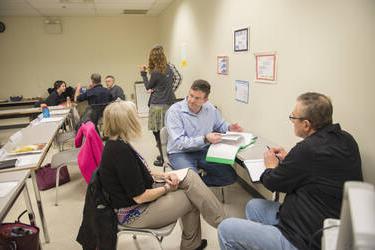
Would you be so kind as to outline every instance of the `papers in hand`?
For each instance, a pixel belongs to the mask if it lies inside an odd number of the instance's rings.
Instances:
[[[249,173],[250,177],[253,182],[259,182],[261,176],[266,169],[265,165],[264,164],[264,160],[262,159],[257,159],[255,160],[245,160],[244,163]]]
[[[190,168],[184,168],[186,169],[174,170],[167,173],[172,173],[176,174],[180,182],[183,181],[186,176],[189,169]]]
[[[206,157],[206,161],[231,165],[234,164],[235,158],[238,151],[242,148],[248,147],[250,145],[255,143],[256,139],[251,133],[237,132],[228,132],[222,135],[222,142],[215,144],[211,144],[208,150]]]

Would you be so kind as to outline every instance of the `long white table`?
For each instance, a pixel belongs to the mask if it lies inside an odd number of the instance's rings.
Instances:
[[[0,183],[11,182],[17,182],[16,186],[9,191],[6,196],[0,198],[0,221],[2,222],[5,217],[9,211],[20,194],[23,193],[26,207],[28,211],[30,222],[33,225],[35,225],[35,217],[33,212],[29,195],[27,188],[26,181],[30,174],[30,170],[25,170],[21,171],[4,173],[0,173]]]
[[[40,123],[40,117],[32,121],[29,126],[19,131],[10,138],[0,151],[0,160],[3,160],[16,158],[19,160],[25,159],[25,155],[11,156],[4,152],[9,152],[17,146],[35,144],[44,143],[46,144],[41,153],[35,155],[33,161],[23,165],[19,165],[14,168],[11,168],[0,170],[0,173],[11,172],[26,170],[30,170],[34,190],[39,213],[46,243],[49,243],[50,239],[43,210],[42,202],[39,189],[38,188],[36,180],[36,170],[40,168],[59,130],[69,115],[70,114],[56,115],[63,118],[59,121],[56,122]]]

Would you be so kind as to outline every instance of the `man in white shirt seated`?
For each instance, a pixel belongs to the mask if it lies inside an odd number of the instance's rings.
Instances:
[[[173,169],[192,168],[197,172],[198,168],[203,169],[206,174],[202,177],[203,181],[209,186],[223,186],[233,184],[236,180],[237,176],[232,166],[222,164],[205,162],[205,159],[209,145],[217,143],[221,141],[221,134],[230,131],[242,132],[242,128],[237,124],[229,124],[223,120],[219,112],[214,105],[207,101],[210,93],[210,84],[204,80],[195,80],[190,89],[188,96],[183,100],[172,105],[167,112],[165,120],[168,133],[168,142],[167,147],[168,157],[171,163]]]

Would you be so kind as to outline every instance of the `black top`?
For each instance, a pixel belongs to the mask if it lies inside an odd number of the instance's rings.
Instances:
[[[103,87],[101,84],[98,84],[89,89],[84,93],[80,94],[77,98],[77,101],[82,102],[80,101],[88,100],[88,104],[90,105],[94,105],[107,104],[112,101],[112,97],[108,89]]]
[[[261,175],[261,180],[265,187],[272,191],[286,192],[286,196],[278,214],[279,216],[279,223],[277,226],[288,240],[296,247],[300,249],[308,249],[309,242],[311,235],[323,227],[323,222],[325,218],[339,218],[340,213],[344,182],[351,180],[362,181],[361,161],[358,146],[352,136],[341,129],[339,124],[334,124],[324,127],[295,145],[281,163],[274,169],[268,169]],[[314,238],[313,245],[313,249],[320,249],[321,233]]]
[[[66,101],[66,98],[62,95],[58,95],[57,91],[55,90],[50,93],[50,94],[44,102],[41,102],[47,104],[47,106],[56,106]]]
[[[132,198],[140,195],[145,192],[146,189],[152,189],[153,179],[148,170],[134,149],[128,144],[121,140],[108,140],[104,148],[99,170],[103,187],[109,194],[112,204],[114,208],[122,208],[131,206],[136,204]]]
[[[150,96],[149,104],[166,104],[170,105],[174,103],[175,99],[175,95],[173,91],[173,81],[174,83],[173,76],[174,78],[173,72],[170,66],[168,65],[166,75],[156,71],[151,72],[149,81],[147,77],[147,72],[141,70],[141,75],[143,79],[146,90],[152,89],[153,91]]]
[[[117,100],[115,99],[119,98],[123,100],[125,100],[125,95],[122,88],[120,86],[116,85],[113,85],[115,86],[111,86],[113,87],[108,90],[110,91],[112,98],[112,100]]]

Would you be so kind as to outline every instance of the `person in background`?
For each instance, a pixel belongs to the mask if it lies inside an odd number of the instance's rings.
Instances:
[[[116,210],[118,222],[128,227],[143,228],[159,228],[167,225],[181,218],[182,230],[180,249],[204,249],[207,245],[207,240],[201,240],[201,232],[200,213],[210,226],[216,227],[224,219],[225,213],[222,205],[194,171],[188,170],[180,176],[172,172],[167,173],[155,172],[149,169],[145,160],[132,146],[131,141],[140,136],[141,127],[134,103],[127,101],[116,101],[105,108],[104,114],[104,133],[109,139],[105,144],[99,169],[99,174],[103,188],[108,194],[112,208]]]
[[[266,168],[261,177],[261,181],[266,188],[273,192],[282,192],[286,194],[283,204],[277,202],[260,199],[251,199],[246,206],[246,219],[229,218],[223,221],[218,228],[218,234],[221,250],[238,249],[272,249],[277,250],[320,249],[321,238],[324,218],[339,218],[343,193],[343,186],[346,181],[362,181],[361,159],[357,143],[350,134],[341,129],[340,125],[332,123],[333,109],[330,98],[320,93],[309,92],[298,96],[294,110],[289,117],[293,125],[295,135],[304,139],[287,152],[282,148],[272,148],[264,153],[264,160]]]
[[[87,114],[82,116],[84,117],[88,116],[90,120],[94,123],[97,130],[98,131],[97,125],[99,120],[102,116],[104,110],[107,104],[108,104],[112,101],[112,97],[108,89],[103,87],[101,83],[101,75],[94,72],[91,76],[91,82],[89,86],[89,89],[81,93],[81,86],[82,85],[78,84],[75,92],[74,102],[81,102],[87,100],[89,105],[88,109],[84,112]]]
[[[112,100],[116,100],[119,98],[122,100],[126,100],[126,98],[123,89],[119,86],[115,84],[115,80],[114,76],[110,75],[108,75],[107,77],[106,75],[105,81],[106,85],[110,92],[112,96]]]
[[[66,101],[66,96],[65,98],[64,93],[66,90],[66,84],[65,82],[61,80],[57,80],[54,84],[53,90],[51,91],[49,95],[46,99],[45,101],[41,102],[41,105],[46,104],[44,105],[51,106],[56,106],[62,104]]]
[[[166,117],[166,126],[168,134],[167,154],[173,169],[192,168],[198,172],[198,167],[204,170],[207,174],[202,177],[207,186],[224,186],[232,184],[236,181],[237,175],[232,167],[228,165],[216,163],[210,163],[205,160],[208,148],[210,144],[215,144],[221,141],[221,133],[229,131],[242,132],[242,128],[237,123],[233,124],[229,124],[223,120],[217,108],[207,100],[211,90],[210,85],[206,80],[195,80],[190,89],[188,96],[183,100],[172,105],[167,112]]]
[[[148,129],[152,131],[156,141],[159,152],[159,155],[154,162],[154,166],[163,166],[164,162],[160,138],[160,131],[164,126],[164,117],[167,110],[174,102],[176,98],[173,90],[174,76],[173,72],[170,66],[169,66],[162,46],[158,45],[151,49],[149,56],[148,71],[150,75],[150,80],[147,75],[147,68],[145,65],[141,66],[141,75],[143,79],[145,87],[151,94],[149,100],[149,104]]]

